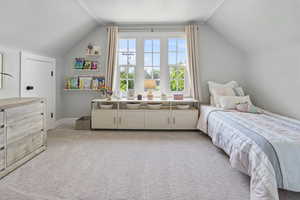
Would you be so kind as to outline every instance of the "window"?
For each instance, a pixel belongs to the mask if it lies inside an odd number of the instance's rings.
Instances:
[[[172,38],[168,39],[168,61],[170,77],[169,78],[169,82],[170,90],[173,92],[180,91],[184,91],[185,87],[185,81],[186,61],[186,41],[185,39],[177,38]]]
[[[147,80],[155,80],[156,84],[156,89],[154,90],[159,91],[160,89],[160,40],[154,39],[146,39],[148,40],[144,40],[144,79]]]
[[[189,83],[188,76],[186,76],[186,71],[187,64],[186,57],[186,42],[184,33],[124,33],[120,33],[118,56],[118,64],[117,89],[121,94],[122,96],[126,96],[128,89],[134,89],[136,94],[145,94],[146,90],[144,87],[144,80],[155,80],[156,86],[154,90],[154,95],[158,96],[162,93],[168,94],[175,93],[182,93],[186,96],[189,96]]]
[[[135,81],[135,77],[136,57],[136,40],[134,39],[120,39],[119,42],[118,63],[119,68],[120,72],[120,84],[119,82],[121,92],[127,92],[129,88],[130,89],[134,89]]]

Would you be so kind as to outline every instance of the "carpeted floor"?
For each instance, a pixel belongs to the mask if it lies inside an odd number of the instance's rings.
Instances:
[[[27,163],[0,181],[0,200],[7,200],[245,200],[250,199],[249,188],[249,178],[230,167],[228,158],[224,153],[213,146],[209,138],[196,132],[146,132],[124,131],[101,131],[97,132],[83,131],[77,131],[69,129],[57,129],[49,132],[47,151]],[[284,193],[282,199],[298,199],[295,193]]]

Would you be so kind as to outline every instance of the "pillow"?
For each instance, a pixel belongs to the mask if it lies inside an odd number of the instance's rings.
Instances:
[[[236,96],[245,96],[245,95],[244,91],[242,87],[235,87],[234,89],[233,87],[234,93],[235,91]]]
[[[220,84],[212,81],[208,81],[209,92],[211,97],[210,99],[211,103],[211,105],[216,106],[217,106],[217,102],[215,102],[215,95],[228,96],[235,96],[234,90],[233,93],[234,93],[233,95],[231,90],[228,94],[228,92],[230,90],[226,90],[227,92],[222,91],[219,95],[218,92],[215,92],[216,87],[217,88],[230,88],[232,89],[240,86],[238,84],[236,81],[232,81],[225,84]]]
[[[239,104],[243,103],[247,103],[252,105],[252,103],[249,96],[245,96],[241,97],[237,96],[219,96],[221,97],[217,97],[219,98],[220,106],[221,108],[226,109],[236,109],[236,105]]]
[[[239,87],[238,83],[235,81],[231,81],[225,84],[220,84],[212,81],[208,81],[209,92],[212,96],[212,90],[213,88],[222,87],[227,87],[234,88]]]
[[[227,87],[216,87],[218,88],[213,88],[212,91],[212,96],[214,104],[214,106],[219,107],[220,107],[219,97],[224,96],[236,96],[234,91],[233,88]]]
[[[237,104],[236,107],[237,110],[241,112],[245,112],[257,114],[261,114],[263,113],[261,109],[256,107],[256,106],[253,105],[248,103],[240,103],[242,104]]]

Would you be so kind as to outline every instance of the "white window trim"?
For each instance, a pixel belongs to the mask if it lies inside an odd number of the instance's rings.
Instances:
[[[140,83],[144,81],[144,39],[160,39],[160,91],[153,94],[158,97],[163,93],[168,95],[172,95],[175,93],[183,93],[185,97],[190,97],[191,95],[189,75],[187,70],[188,66],[186,66],[185,73],[185,90],[182,92],[174,92],[170,90],[169,83],[169,77],[168,54],[168,38],[186,38],[185,32],[119,32],[119,39],[136,39],[136,57],[135,80],[135,94],[146,94],[143,84]],[[115,86],[115,91],[120,94],[119,88],[120,86],[120,69],[118,65],[116,68],[117,78]]]

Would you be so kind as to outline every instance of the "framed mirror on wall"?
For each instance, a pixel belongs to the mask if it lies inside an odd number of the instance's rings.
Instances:
[[[3,55],[4,54],[0,53],[0,89],[3,88],[3,75],[4,77],[3,72]]]

